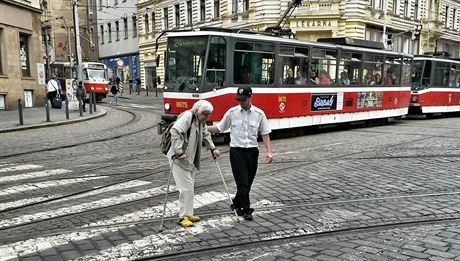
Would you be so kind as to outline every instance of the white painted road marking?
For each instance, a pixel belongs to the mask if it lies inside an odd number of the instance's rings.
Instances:
[[[11,167],[0,168],[0,173],[4,173],[8,172],[17,171],[25,170],[36,169],[43,167],[42,166],[30,164],[24,164],[26,165],[22,165]]]
[[[6,176],[0,177],[0,183],[23,180],[41,177],[46,177],[51,176],[68,173],[72,172],[72,171],[64,169],[51,169],[53,170],[49,170],[34,172],[16,175]]]

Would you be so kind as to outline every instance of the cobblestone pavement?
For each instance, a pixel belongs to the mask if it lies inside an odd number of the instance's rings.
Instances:
[[[146,257],[170,255],[200,251],[195,257],[201,259],[265,260],[284,259],[300,260],[317,259],[367,260],[452,259],[458,256],[460,205],[459,147],[460,125],[458,118],[394,121],[384,126],[315,132],[305,136],[273,140],[275,159],[273,164],[266,164],[261,153],[259,169],[251,195],[256,217],[252,222],[237,222],[228,209],[228,200],[214,161],[203,151],[203,168],[197,176],[195,193],[196,213],[204,218],[192,229],[183,229],[177,226],[178,195],[174,185],[169,198],[164,232],[158,231],[169,170],[158,148],[159,138],[155,129],[161,104],[153,98],[120,99],[120,105],[107,108],[109,113],[106,117],[81,124],[75,124],[48,129],[24,131],[19,135],[0,133],[0,260],[125,260]],[[226,145],[219,145],[223,155],[218,161],[231,191],[236,192],[230,169]],[[185,260],[184,256],[171,256],[172,259]]]

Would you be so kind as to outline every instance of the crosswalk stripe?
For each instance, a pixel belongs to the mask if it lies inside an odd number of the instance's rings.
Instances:
[[[96,180],[106,178],[106,176],[97,176],[99,177],[77,178],[73,179],[57,180],[40,182],[32,183],[28,183],[10,187],[1,190],[0,192],[0,196],[4,196],[14,194],[26,192],[30,192],[35,190],[48,188],[67,185],[84,182]]]
[[[163,210],[163,204],[158,206],[152,207],[111,218],[112,219],[102,220],[82,226],[83,227],[101,225],[107,225],[126,222],[134,222],[138,221],[155,219],[161,217]],[[198,208],[218,202],[226,199],[228,195],[218,192],[206,192],[202,194],[195,195],[194,200],[194,207]],[[179,208],[179,201],[175,199],[175,201],[167,203],[167,210],[164,216],[169,217],[178,214]]]
[[[77,213],[88,210],[111,206],[112,205],[119,204],[131,201],[160,195],[166,191],[166,186],[162,186],[127,194],[123,194],[115,196],[84,203],[67,207],[51,210],[33,213],[20,216],[9,219],[0,220],[0,228],[6,227],[14,225],[18,225],[27,222],[36,221],[44,219],[58,217],[64,215]],[[174,191],[176,187],[171,187],[169,191]],[[89,195],[88,194],[80,195],[85,197]]]
[[[51,169],[53,170],[49,170],[34,172],[22,174],[9,176],[0,177],[0,183],[8,182],[12,181],[16,181],[34,178],[51,176],[68,173],[73,171],[62,169]]]
[[[103,234],[111,233],[134,225],[124,225],[122,226],[110,226],[103,228],[98,228],[85,231],[72,232],[59,235],[34,238],[23,241],[14,242],[8,245],[0,246],[0,249],[8,247],[16,253],[22,256],[45,250],[50,248],[69,244],[73,241],[83,240],[99,236]],[[194,196],[199,200],[196,201],[195,208],[199,208],[226,199],[226,194],[218,192],[208,192]],[[159,205],[152,208],[150,208],[155,214],[150,216],[157,218],[161,215],[162,205]],[[173,211],[177,211],[178,201],[169,202],[167,205]],[[111,260],[110,258],[105,260]]]
[[[61,196],[60,194],[53,194],[45,197],[38,197],[23,199],[18,200],[14,201],[0,203],[0,211],[1,211],[14,207],[20,207],[29,204],[39,202],[53,198]]]
[[[111,248],[102,250],[98,255],[90,255],[82,257],[76,260],[108,260],[114,257],[133,259],[155,254],[158,255],[174,249],[175,247],[184,245],[192,238],[196,237],[196,235],[210,233],[210,230],[220,230],[235,226],[235,218],[231,215],[223,215],[217,217],[203,220],[195,224],[195,226],[190,228],[184,229],[178,226],[172,229],[160,233],[147,236],[129,243],[124,243]],[[280,207],[284,204],[269,201],[267,200],[262,200],[252,205],[256,208],[272,206],[270,207]],[[261,211],[254,212],[255,217],[270,213],[278,212],[282,209],[271,209],[273,210]],[[226,198],[224,194],[222,198]],[[142,252],[142,256],[138,254]]]
[[[43,167],[39,165],[28,164],[24,164],[26,165],[21,165],[17,166],[9,167],[0,168],[0,173],[4,173],[8,172],[17,171],[25,170],[36,169]]]

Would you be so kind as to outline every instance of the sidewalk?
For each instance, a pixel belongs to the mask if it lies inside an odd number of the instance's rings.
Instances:
[[[97,112],[89,113],[89,108],[87,104],[86,112],[81,116],[79,115],[79,111],[69,111],[69,120],[66,119],[65,106],[61,109],[54,109],[50,108],[50,118],[51,122],[46,122],[46,112],[45,107],[41,107],[27,108],[23,109],[23,118],[24,124],[23,126],[19,125],[19,114],[18,110],[10,111],[0,111],[0,133],[47,127],[74,123],[102,117],[107,114],[107,109],[101,106],[97,106]]]
[[[159,92],[158,91],[157,98],[155,92],[150,90],[148,94],[150,96],[147,96],[145,90],[141,91],[139,95],[138,96],[137,92],[133,92],[129,95],[129,90],[127,91],[125,90],[123,94],[124,95],[118,94],[118,98],[120,102],[120,100],[125,100],[130,102],[137,103],[162,104],[163,102],[163,93]],[[112,95],[110,92],[107,96],[107,100],[106,98],[105,101],[110,102],[112,99]]]

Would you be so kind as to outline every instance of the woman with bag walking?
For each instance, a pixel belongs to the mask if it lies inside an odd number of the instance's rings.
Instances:
[[[181,114],[170,130],[171,138],[171,146],[167,154],[168,159],[170,163],[172,174],[179,192],[179,225],[185,228],[193,226],[193,222],[197,222],[201,219],[193,214],[194,206],[194,183],[196,171],[200,170],[200,162],[202,142],[206,145],[207,149],[211,151],[214,157],[218,157],[220,154],[213,142],[211,136],[206,127],[206,122],[209,116],[213,111],[212,104],[204,100],[200,100],[194,104],[192,109]]]

